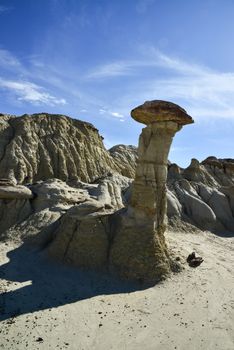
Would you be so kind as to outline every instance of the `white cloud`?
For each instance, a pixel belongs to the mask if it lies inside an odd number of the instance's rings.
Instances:
[[[0,49],[0,68],[2,68],[2,78],[0,82],[0,88],[7,90],[19,100],[35,104],[60,105],[66,104],[66,99],[58,98],[54,92],[60,90],[64,94],[81,101],[83,106],[88,109],[92,106],[92,110],[97,110],[100,115],[111,118],[115,118],[121,121],[125,120],[124,115],[129,115],[129,110],[145,100],[154,99],[164,99],[183,105],[195,119],[204,118],[208,119],[223,118],[234,119],[234,72],[219,72],[197,63],[187,61],[167,55],[152,47],[141,47],[136,59],[115,61],[94,67],[80,79],[86,82],[82,85],[77,83],[73,70],[61,72],[57,67],[47,64],[45,57],[37,56],[30,56],[28,67],[6,50]],[[86,87],[92,87],[92,83],[100,80],[103,85],[100,90],[96,89],[91,97]],[[112,84],[110,89],[108,85],[109,79],[113,79],[119,76],[123,78],[122,86]],[[109,103],[114,99],[115,106]],[[105,95],[102,93],[106,89]],[[66,84],[63,83],[66,78]]]
[[[140,68],[150,68],[150,74],[144,76],[145,69],[143,70],[138,83],[133,83],[129,80],[125,85],[130,91],[118,99],[120,110],[125,110],[139,101],[153,99],[161,99],[170,100],[178,103],[182,103],[195,118],[205,117],[208,118],[227,118],[234,119],[234,72],[220,72],[213,70],[206,66],[192,63],[173,57],[168,56],[153,48],[148,48],[148,57],[137,61],[127,61],[115,66],[122,67],[122,72],[119,68],[118,74],[123,75],[128,75],[129,70],[133,74],[140,74]],[[103,69],[106,73],[108,78],[108,70]]]
[[[31,103],[37,105],[41,105],[41,104],[53,106],[56,105],[64,105],[68,102],[63,98],[57,98],[47,92],[41,87],[33,83],[26,81],[16,81],[1,79],[0,77],[0,87],[1,87],[8,91],[16,96],[19,101],[23,101]]]
[[[131,62],[126,61],[120,62],[122,61],[118,62],[115,62],[102,65],[99,66],[86,75],[85,79],[100,79],[113,77],[130,75],[134,72],[132,72],[133,63]]]
[[[21,67],[21,64],[19,60],[15,57],[8,51],[3,49],[0,49],[0,67],[6,68],[10,67],[11,68],[17,69],[17,68]]]
[[[111,116],[115,118],[120,119],[118,120],[122,122],[123,120],[124,122],[124,115],[118,112],[114,111],[112,111],[104,107],[99,109],[99,114],[108,116]]]
[[[104,114],[108,112],[104,109],[102,108],[101,108],[99,110],[99,114]]]
[[[142,73],[140,69],[145,68],[162,68],[172,70],[183,75],[190,74],[203,74],[205,69],[208,73],[208,71],[212,72],[208,69],[209,68],[198,65],[185,62],[176,58],[172,58],[164,54],[160,51],[152,47],[145,47],[141,48],[143,53],[142,57],[136,60],[128,60],[116,61],[97,66],[90,72],[84,77],[87,79],[101,79],[117,77],[122,76],[127,76],[134,75]],[[147,53],[147,57],[145,57],[145,53]]]
[[[111,115],[117,118],[123,119],[124,117],[124,115],[123,115],[118,112],[110,112]]]

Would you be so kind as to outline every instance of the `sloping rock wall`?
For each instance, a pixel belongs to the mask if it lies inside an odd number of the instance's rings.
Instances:
[[[124,145],[117,145],[109,149],[109,151],[111,155],[117,163],[120,169],[122,175],[127,177],[134,178],[135,176],[136,164],[138,156],[137,147],[129,145],[128,146]]]
[[[41,180],[46,180],[52,178],[56,178],[66,181],[74,179],[78,179],[82,181],[89,182],[111,170],[127,176],[131,178],[133,172],[134,158],[130,164],[126,162],[122,164],[123,157],[112,157],[110,153],[106,150],[103,144],[102,138],[99,134],[97,129],[88,123],[73,119],[63,115],[53,115],[45,113],[26,115],[19,117],[7,115],[0,115],[0,178],[9,178],[16,179],[19,184],[32,183]]]

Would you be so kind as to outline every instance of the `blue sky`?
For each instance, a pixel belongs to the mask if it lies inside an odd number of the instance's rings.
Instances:
[[[143,126],[130,119],[130,110],[146,100],[162,99],[178,103],[194,118],[195,124],[185,127],[175,136],[169,158],[181,166],[187,166],[191,158],[195,157],[201,160],[210,155],[234,158],[233,145],[234,111],[234,47],[233,43],[234,25],[234,0],[228,0],[53,0],[0,0],[0,18],[1,22],[0,45],[0,112],[18,114],[41,112],[61,113],[93,123],[99,130],[107,147],[117,144],[137,144],[140,131]]]

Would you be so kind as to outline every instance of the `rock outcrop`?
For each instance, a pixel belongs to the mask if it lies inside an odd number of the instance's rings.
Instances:
[[[214,157],[210,157],[200,163],[197,159],[192,159],[190,166],[186,169],[182,169],[173,164],[169,166],[168,181],[167,180],[168,189],[167,193],[168,205],[168,213],[169,223],[173,224],[173,220],[183,222],[189,223],[203,230],[209,230],[220,234],[224,234],[230,232],[234,232],[234,199],[233,195],[234,181],[234,159],[218,159]]]
[[[23,115],[19,117],[8,115],[0,115],[0,178],[15,178],[19,184],[31,183],[52,178],[56,178],[66,181],[74,179],[78,179],[86,182],[90,182],[110,170],[131,177],[134,171],[134,156],[130,156],[132,160],[129,164],[126,160],[122,165],[123,154],[121,160],[113,150],[114,158],[105,148],[103,144],[102,138],[95,127],[88,123],[62,115],[54,115],[46,113],[40,113],[31,115]],[[129,159],[130,151],[125,153]]]
[[[117,145],[113,147],[109,150],[109,151],[111,155],[117,163],[121,172],[122,175],[130,178],[134,178],[135,176],[136,164],[138,156],[138,154],[137,147],[129,145],[128,146],[124,145]]]
[[[49,254],[58,260],[69,263],[76,266],[85,267],[99,268],[108,266],[108,259],[110,246],[112,239],[112,215],[124,207],[124,195],[132,180],[120,175],[110,174],[107,176],[99,179],[97,184],[93,185],[83,184],[83,186],[89,194],[89,199],[70,208],[62,218],[61,224],[56,232],[55,238],[48,248]]]
[[[10,239],[29,242],[44,250],[54,259],[80,267],[91,268],[106,268],[116,272],[123,277],[150,283],[162,278],[173,268],[174,264],[165,244],[164,233],[166,226],[166,211],[169,225],[175,229],[194,229],[209,230],[218,234],[234,234],[234,160],[210,157],[202,162],[192,158],[190,166],[185,169],[166,161],[173,134],[180,129],[182,124],[193,122],[183,109],[176,105],[159,101],[152,101],[132,111],[132,116],[137,120],[146,123],[147,127],[143,129],[139,144],[139,159],[134,146],[117,145],[108,151],[104,148],[101,137],[92,125],[64,116],[50,115],[45,113],[16,117],[9,115],[0,115],[0,240]]]
[[[140,122],[147,124],[147,127],[143,129],[139,140],[138,155],[138,159],[135,179],[132,186],[132,192],[127,210],[122,214],[119,215],[119,223],[115,238],[111,250],[111,264],[113,269],[117,271],[120,275],[126,278],[138,280],[149,283],[154,282],[162,278],[170,272],[170,260],[164,238],[164,234],[166,227],[166,191],[167,169],[167,159],[171,143],[175,133],[181,129],[183,125],[193,123],[192,118],[182,109],[178,106],[167,102],[157,101],[147,102],[133,110],[131,114],[133,118]]]

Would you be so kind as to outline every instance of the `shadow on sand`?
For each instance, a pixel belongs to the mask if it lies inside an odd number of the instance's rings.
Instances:
[[[16,289],[11,291],[0,294],[0,321],[1,321],[24,314],[31,313],[41,310],[52,308],[72,303],[97,296],[120,293],[127,293],[142,289],[138,284],[120,281],[105,272],[91,272],[73,268],[53,263],[45,259],[43,251],[34,250],[25,244],[11,251],[7,255],[10,261],[5,264],[0,266],[0,278],[13,282],[25,282],[30,281],[30,284],[17,289],[17,285],[15,285]]]

